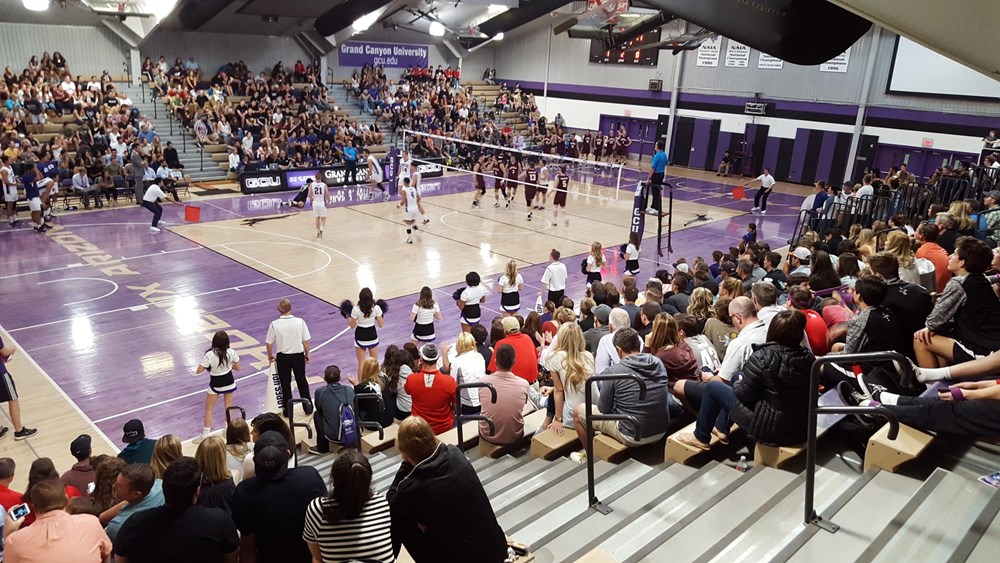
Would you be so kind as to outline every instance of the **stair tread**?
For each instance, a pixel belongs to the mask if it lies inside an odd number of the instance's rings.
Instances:
[[[516,486],[491,498],[491,504],[495,513],[500,514],[512,507],[517,503],[538,492],[557,485],[566,480],[582,474],[584,482],[586,481],[586,472],[585,467],[566,458],[548,463],[549,467],[544,471],[527,477]],[[600,466],[600,471],[608,471],[612,467],[606,466]]]
[[[983,533],[982,537],[966,561],[966,563],[994,563],[997,559],[997,553],[1000,553],[1000,515],[997,515]]]

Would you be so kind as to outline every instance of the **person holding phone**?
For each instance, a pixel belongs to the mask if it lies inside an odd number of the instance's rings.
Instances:
[[[29,494],[29,502],[38,518],[31,526],[20,529],[24,519],[32,511],[25,505],[13,506],[4,523],[4,561],[11,563],[40,560],[53,561],[72,561],[78,563],[105,563],[109,561],[112,551],[112,543],[97,518],[89,514],[69,515],[64,509],[68,501],[63,486],[59,480],[47,480],[34,485]],[[12,517],[20,515],[17,519]]]

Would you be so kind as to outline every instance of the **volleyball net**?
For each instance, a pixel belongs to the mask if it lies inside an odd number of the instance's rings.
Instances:
[[[489,193],[498,184],[515,182],[517,186],[530,186],[540,189],[551,189],[551,183],[560,172],[568,175],[571,183],[568,191],[575,196],[603,200],[619,200],[623,186],[627,191],[625,196],[630,198],[635,181],[634,174],[622,164],[602,162],[563,155],[544,153],[540,147],[527,147],[520,149],[506,146],[456,139],[452,137],[404,129],[401,132],[404,145],[414,163],[431,165],[455,172],[472,173],[481,177]],[[539,170],[538,183],[530,183],[520,174],[528,169]],[[486,163],[477,169],[476,164],[485,155]],[[511,166],[514,170],[515,180],[511,176]]]

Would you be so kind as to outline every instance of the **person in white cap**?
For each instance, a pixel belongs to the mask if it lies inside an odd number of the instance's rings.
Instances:
[[[798,274],[803,274],[808,276],[811,272],[810,263],[811,254],[809,250],[803,247],[796,247],[789,255],[784,265],[787,275]]]

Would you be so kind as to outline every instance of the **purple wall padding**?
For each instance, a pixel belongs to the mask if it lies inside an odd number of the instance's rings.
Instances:
[[[829,178],[832,166],[835,149],[837,141],[838,133],[836,132],[826,131],[823,135],[820,152],[818,158],[815,178],[825,180]]]
[[[806,129],[797,129],[793,148],[792,157],[789,169],[788,181],[795,183],[801,182],[802,171],[806,159],[807,147],[810,130]]]
[[[769,137],[767,141],[764,157],[762,162],[762,166],[770,169],[773,173],[776,169],[777,162],[781,138],[775,137]]]
[[[715,153],[712,157],[709,168],[717,171],[718,165],[721,161],[722,157],[726,150],[729,150],[730,143],[732,138],[732,133],[728,132],[720,131],[718,135]]]
[[[692,139],[691,153],[688,167],[695,169],[705,169],[708,156],[707,152],[708,148],[713,120],[705,119],[697,119],[695,123],[695,127]]]

